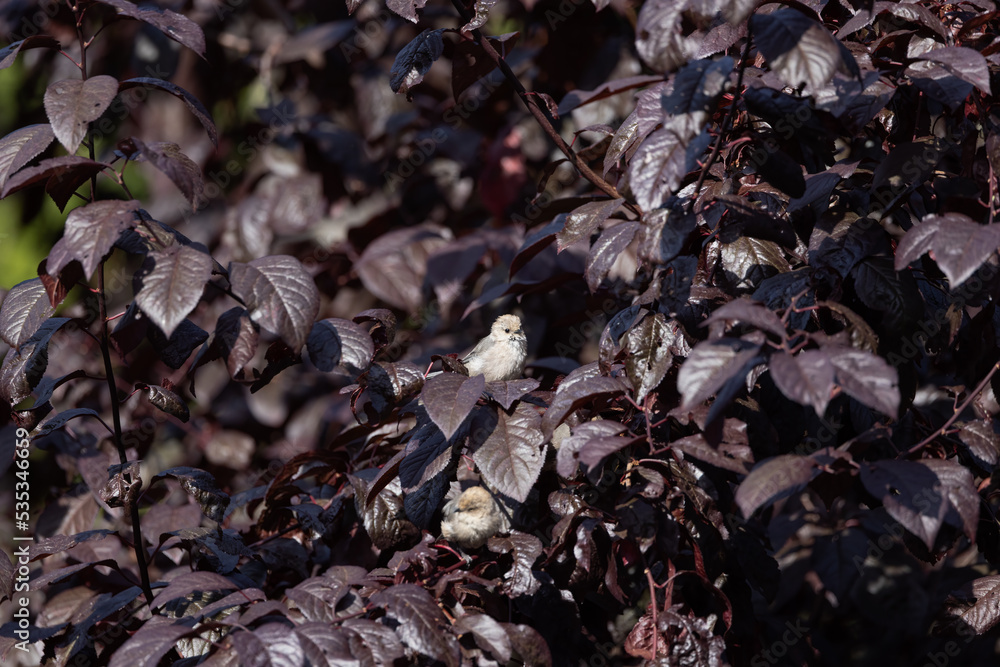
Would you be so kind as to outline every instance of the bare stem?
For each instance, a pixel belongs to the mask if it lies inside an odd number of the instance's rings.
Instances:
[[[119,454],[120,463],[124,465],[127,461],[127,455],[122,438],[122,428],[119,399],[111,356],[104,269],[104,260],[98,264],[98,285],[97,294],[101,332],[99,340],[105,368],[105,377],[108,388],[113,421],[113,430],[112,435]],[[133,548],[144,594],[151,608],[154,599],[150,583],[146,556],[140,525],[140,517],[137,503],[133,502],[129,504],[133,538]],[[81,49],[80,66],[83,81],[88,79],[86,53],[89,44],[83,34],[83,11],[75,4],[77,34]],[[88,145],[90,159],[95,160],[95,141],[90,135]],[[91,178],[91,202],[96,201],[96,173]]]
[[[746,61],[749,57],[751,41],[751,34],[748,27],[745,47],[738,64],[738,73],[737,80],[733,95],[733,99],[728,112],[724,120],[712,151],[707,161],[703,166],[693,194],[688,204],[688,214],[693,213],[695,204],[708,173],[720,154],[722,144],[725,139],[736,112],[737,104],[740,96]]]
[[[919,443],[908,450],[907,455],[915,453],[941,435],[943,435],[947,430],[961,415],[972,402],[985,388],[993,376],[1000,368],[1000,362],[997,362],[975,388],[967,397],[960,406],[955,409],[953,415],[939,428]]]
[[[622,197],[617,188],[591,169],[582,158],[578,156],[555,129],[545,110],[540,107],[532,94],[528,93],[503,57],[494,49],[492,45],[479,29],[474,29],[472,34],[476,42],[491,60],[501,71],[545,133],[550,137],[559,149],[588,181],[603,192],[613,198]],[[462,19],[467,22],[472,18],[460,0],[451,0]],[[627,201],[623,204],[636,215],[641,216],[642,211],[636,204]]]

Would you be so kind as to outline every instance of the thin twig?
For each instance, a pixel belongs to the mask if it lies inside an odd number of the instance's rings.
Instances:
[[[972,402],[985,388],[993,376],[1000,368],[1000,362],[996,362],[987,374],[957,409],[955,409],[953,415],[939,428],[919,443],[908,450],[907,455],[915,453],[938,437],[944,434],[947,430],[960,416]]]
[[[724,120],[712,151],[707,162],[703,166],[691,198],[688,204],[688,214],[693,213],[695,204],[708,173],[720,154],[722,145],[734,117],[740,95],[745,68],[745,63],[749,56],[751,41],[751,34],[748,26],[745,46],[738,65],[738,75],[731,106]]]
[[[582,158],[578,156],[555,129],[548,115],[537,103],[533,96],[523,86],[504,58],[494,49],[492,45],[479,29],[473,29],[472,34],[477,43],[510,83],[529,111],[544,131],[553,141],[559,149],[588,181],[612,198],[622,198],[617,188],[591,169]],[[463,21],[468,23],[472,18],[460,0],[451,0]],[[642,212],[638,206],[626,200],[624,206],[640,217]]]

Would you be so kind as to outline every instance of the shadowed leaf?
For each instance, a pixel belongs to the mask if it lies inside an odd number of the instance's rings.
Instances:
[[[485,380],[483,375],[468,377],[454,373],[443,373],[427,380],[421,393],[422,399],[429,415],[448,439],[455,433],[472,410],[485,389]]]
[[[808,457],[793,455],[782,455],[758,463],[738,487],[735,494],[735,500],[745,518],[749,518],[757,509],[767,506],[780,499],[788,496],[807,485],[818,472],[814,460]]]

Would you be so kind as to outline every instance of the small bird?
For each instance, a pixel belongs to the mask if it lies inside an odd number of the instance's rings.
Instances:
[[[481,547],[491,537],[504,530],[505,522],[500,509],[490,493],[483,486],[474,486],[467,489],[459,496],[450,501],[444,506],[441,527],[442,537],[464,549],[473,549]]]
[[[516,315],[506,314],[498,317],[493,324],[489,335],[483,338],[462,361],[471,376],[482,375],[487,382],[512,380],[522,377],[527,355],[527,339],[521,328],[521,321]]]

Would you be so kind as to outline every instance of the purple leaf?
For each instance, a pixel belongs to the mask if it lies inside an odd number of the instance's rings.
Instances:
[[[136,301],[139,306],[161,330],[169,338],[184,319],[198,304],[206,283],[210,278],[213,265],[211,258],[205,251],[192,246],[174,245],[159,251],[152,251],[147,255],[137,279],[141,287],[137,290]]]
[[[707,148],[711,140],[710,135],[701,129],[705,121],[685,115],[675,117],[666,122],[663,127],[655,131],[644,140],[629,163],[628,180],[640,207],[644,209],[655,209],[661,207],[666,200],[678,190],[682,181],[688,172],[692,170]]]
[[[69,262],[74,260],[78,261],[83,269],[85,278],[92,276],[98,265],[112,249],[113,245],[124,231],[133,227],[138,223],[139,201],[102,200],[72,210],[68,215],[63,236],[51,250],[47,263],[47,271],[57,276]]]
[[[552,221],[528,234],[511,262],[509,276],[512,277],[532,259],[550,245],[564,227],[569,214],[560,213]]]
[[[747,298],[741,298],[730,302],[713,311],[707,319],[701,325],[706,326],[716,322],[739,322],[751,325],[761,330],[769,332],[782,339],[787,336],[785,327],[780,318],[772,311],[761,304]]]
[[[895,265],[897,271],[901,271],[912,262],[927,252],[932,252],[935,260],[953,288],[963,283],[1000,247],[1000,224],[980,225],[964,214],[951,212],[940,215],[929,215],[919,224],[909,230],[897,247]]]
[[[640,260],[653,264],[663,264],[675,258],[683,250],[688,238],[697,226],[696,216],[664,208],[643,211],[638,237],[637,253]]]
[[[205,129],[213,144],[218,148],[218,132],[210,114],[198,98],[180,86],[165,80],[153,77],[138,77],[119,82],[119,92],[141,86],[157,88],[173,95],[184,102],[188,108]]]
[[[888,11],[893,14],[908,21],[920,24],[931,29],[946,41],[951,42],[953,37],[949,28],[944,25],[936,13],[921,5],[914,3],[884,2],[875,2],[873,8],[876,15]]]
[[[589,251],[586,264],[585,279],[592,292],[596,292],[601,282],[611,269],[614,263],[630,244],[639,228],[639,221],[624,221],[619,224],[604,230],[595,242]]]
[[[939,482],[938,492],[944,497],[949,506],[944,518],[945,522],[963,531],[970,541],[975,541],[979,519],[981,499],[971,472],[953,459],[921,459],[918,463],[930,469],[935,475]]]
[[[473,459],[486,482],[500,493],[522,503],[526,500],[540,473],[545,460],[545,438],[540,430],[541,418],[533,406],[520,401],[511,415],[499,410],[496,425],[486,439],[473,453]]]
[[[15,285],[6,295],[0,308],[0,338],[13,348],[17,349],[31,338],[55,311],[50,303],[44,286],[39,278],[33,278]]]
[[[179,149],[179,145],[168,142],[157,142],[146,144],[133,136],[131,140],[139,151],[159,170],[169,177],[190,203],[193,210],[197,210],[203,201],[204,183],[200,167]]]
[[[769,14],[760,13],[752,15],[750,22],[755,44],[774,70],[794,89],[806,84],[814,90],[824,87],[841,64],[841,56],[835,39],[822,25],[793,8],[781,8]]]
[[[275,255],[254,260],[246,264],[233,262],[229,270],[233,292],[243,300],[254,321],[263,328],[279,336],[295,352],[299,351],[305,344],[319,309],[319,293],[313,280],[296,258],[284,255]]]
[[[642,404],[646,396],[659,385],[672,365],[674,354],[674,343],[679,334],[678,328],[669,324],[663,314],[655,313],[645,318],[639,325],[629,330],[625,338],[625,347],[629,353],[625,363],[627,373],[635,391],[635,402]]]
[[[391,363],[377,362],[368,367],[367,372],[364,377],[364,386],[367,388],[372,405],[378,414],[385,414],[392,406],[404,402],[417,395],[424,386],[423,370],[412,363],[403,361]]]
[[[705,341],[694,347],[678,373],[677,386],[683,398],[683,407],[690,408],[701,403],[716,393],[732,378],[738,376],[743,377],[748,370],[747,365],[758,357],[761,345],[737,339],[725,338],[713,341]]]
[[[391,231],[381,235],[367,246],[354,267],[366,289],[390,305],[415,313],[423,304],[422,286],[427,272],[426,259],[433,251],[447,242],[446,231],[431,225],[422,225]]]
[[[512,405],[523,396],[538,388],[541,384],[538,380],[531,378],[524,378],[516,380],[488,382],[486,387],[489,397],[502,406],[505,411],[509,411]]]
[[[576,476],[580,459],[580,451],[591,442],[597,441],[598,444],[606,440],[613,439],[621,442],[623,446],[632,441],[627,438],[617,437],[628,429],[624,424],[609,420],[599,419],[585,422],[573,428],[571,435],[563,440],[557,451],[556,462],[556,469],[559,475],[567,479],[571,479]]]
[[[55,50],[60,49],[60,43],[52,37],[47,35],[33,35],[21,40],[15,41],[0,50],[0,70],[10,67],[14,62],[18,54],[22,51],[37,48],[49,48]]]
[[[127,0],[96,0],[101,3],[116,8],[120,15],[144,22],[157,28],[169,38],[192,50],[203,58],[205,54],[205,40],[203,31],[195,22],[182,15],[170,10],[148,5],[141,7]]]
[[[12,132],[0,140],[0,191],[2,191],[10,175],[16,172],[42,152],[50,145],[54,138],[51,125],[45,123],[26,126]]]
[[[429,30],[424,31],[407,44],[397,55],[390,72],[390,88],[397,93],[402,92],[408,95],[411,88],[420,83],[433,64],[443,53],[444,45],[442,37],[443,29]],[[389,8],[393,8],[390,0]]]
[[[689,115],[705,122],[714,110],[717,102],[727,85],[735,63],[732,58],[726,56],[716,60],[703,59],[689,62],[676,74],[672,90],[663,96],[661,103],[664,111],[672,116]]]
[[[603,175],[607,175],[610,170],[617,165],[620,160],[638,149],[639,142],[646,136],[639,133],[639,116],[637,107],[622,123],[613,135],[603,162]]]
[[[564,226],[556,235],[557,247],[560,252],[572,244],[585,239],[589,241],[592,234],[616,211],[620,208],[625,199],[620,199],[592,202],[579,207],[570,213],[566,219]]]
[[[446,372],[428,379],[421,393],[422,399],[430,417],[445,435],[446,439],[450,439],[475,406],[485,388],[485,380],[483,375],[468,377],[459,374]]]
[[[510,638],[501,624],[486,614],[467,612],[454,621],[453,630],[460,635],[468,633],[472,635],[477,646],[488,653],[501,664],[505,664],[511,659],[512,649]]]
[[[758,463],[738,487],[735,494],[735,501],[746,519],[751,517],[754,512],[792,494],[805,486],[818,474],[815,461],[809,457],[793,455],[782,455]]]
[[[44,95],[44,106],[55,136],[71,155],[77,151],[87,131],[89,123],[99,118],[118,94],[118,82],[115,78],[105,75],[98,75],[85,80],[71,79],[54,82],[48,86]]]
[[[987,95],[991,95],[990,75],[987,61],[981,53],[971,48],[958,46],[948,46],[941,48],[933,49],[916,57],[917,60],[926,60],[938,63],[943,65],[956,76],[977,87]]]
[[[379,667],[390,667],[403,659],[405,654],[396,632],[381,623],[371,621],[364,618],[349,618],[342,623],[342,627],[350,632],[352,638],[360,641],[350,643],[354,655],[360,653],[363,658],[363,664],[375,664]]]
[[[209,334],[185,317],[178,325],[172,334],[168,338],[157,325],[149,326],[146,330],[147,337],[160,358],[167,366],[176,370],[183,366],[194,350],[208,339]]]
[[[959,437],[979,466],[988,471],[992,472],[1000,457],[1000,438],[994,430],[992,420],[980,420],[976,421],[957,424]]]
[[[837,384],[848,394],[869,407],[876,409],[897,419],[900,400],[897,371],[882,358],[871,353],[851,348],[832,346],[822,347],[835,369]]]
[[[64,156],[42,160],[35,166],[24,168],[8,178],[0,194],[0,199],[40,181],[47,180],[46,189],[60,207],[60,211],[78,187],[104,169],[111,169],[110,165],[77,156]]]
[[[568,417],[571,412],[593,401],[607,399],[624,393],[624,387],[620,381],[613,378],[597,375],[596,363],[590,366],[577,369],[574,373],[592,368],[595,376],[579,375],[577,379],[568,375],[559,387],[553,400],[543,417],[542,428],[546,440],[550,439],[552,433],[558,425]]]
[[[42,379],[48,362],[48,344],[53,334],[71,319],[67,318],[49,318],[17,349],[8,350],[0,370],[0,396],[10,404],[15,405],[28,397]]]
[[[37,436],[45,435],[63,427],[71,420],[79,417],[90,416],[98,418],[101,416],[94,410],[87,408],[74,408],[60,412],[41,423],[37,428]]]
[[[422,9],[425,5],[427,0],[387,0],[386,5],[390,10],[402,17],[415,24],[418,19],[417,10]]]
[[[804,350],[793,356],[783,351],[771,355],[768,364],[772,378],[777,386],[787,398],[804,405],[811,405],[822,419],[834,389],[834,368],[825,352],[821,350]]]
[[[397,622],[396,633],[411,649],[444,663],[449,667],[457,667],[460,663],[460,649],[456,638],[444,630],[449,624],[432,596],[420,586],[415,584],[402,583],[392,586],[374,594],[369,598],[371,604],[382,608]]]
[[[888,514],[924,543],[928,549],[933,549],[935,541],[949,507],[949,503],[943,495],[937,475],[921,462],[901,460],[884,460],[861,465],[860,478],[866,490],[882,502]]]
[[[182,487],[198,504],[205,516],[218,523],[222,521],[226,508],[230,502],[230,496],[217,487],[215,477],[209,472],[191,467],[180,466],[168,469],[156,474],[151,481],[166,477],[171,477],[176,479],[180,482]],[[196,574],[210,574],[206,572]]]
[[[681,32],[682,14],[689,3],[666,0],[654,0],[644,3],[639,13],[635,28],[636,39],[635,44],[639,56],[652,70],[662,73],[668,73],[685,64],[689,58]]]
[[[215,330],[212,345],[215,354],[225,360],[229,374],[234,378],[241,374],[246,365],[254,358],[259,342],[259,332],[250,315],[244,308],[237,306],[219,316]]]
[[[970,606],[955,605],[947,611],[955,618],[957,627],[967,632],[971,630],[976,635],[983,635],[990,631],[1000,620],[1000,575],[989,575],[977,578],[963,585],[960,590],[952,594],[956,597],[965,600],[975,600]]]
[[[367,369],[375,352],[374,344],[371,337],[365,329],[351,321],[337,318],[329,318],[315,322],[307,340],[307,348],[310,358],[319,370],[329,372],[341,365],[355,376]]]
[[[722,443],[715,448],[706,441],[704,435],[699,433],[681,438],[670,443],[670,447],[684,453],[686,457],[691,457],[710,464],[724,470],[729,470],[742,475],[748,474],[753,466],[754,462],[753,454],[749,446],[745,444],[731,443],[733,444]]]

